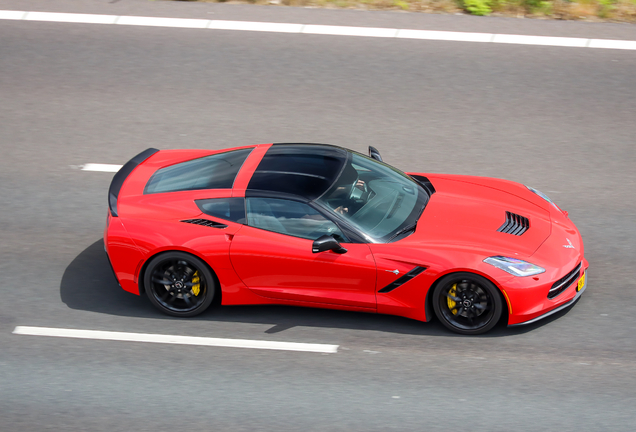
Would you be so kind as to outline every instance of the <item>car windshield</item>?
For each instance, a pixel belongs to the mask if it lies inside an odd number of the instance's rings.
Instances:
[[[334,184],[315,202],[332,211],[362,232],[369,241],[377,243],[389,242],[414,231],[417,221],[428,199],[428,194],[410,177],[395,168],[362,155],[352,153]]]

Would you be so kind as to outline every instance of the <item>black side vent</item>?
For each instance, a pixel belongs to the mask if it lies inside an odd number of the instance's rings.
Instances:
[[[424,267],[418,266],[413,269],[377,292],[382,293],[387,293],[392,291],[405,283],[409,281],[427,269]]]
[[[562,278],[556,281],[553,285],[549,291],[548,296],[549,299],[555,298],[557,296],[567,289],[573,282],[577,280],[580,275],[581,263],[579,263],[574,269]]]
[[[181,220],[181,222],[195,224],[214,228],[223,229],[227,227],[227,225],[217,222],[211,220],[203,219],[191,219],[189,220]]]
[[[506,211],[506,220],[504,224],[496,231],[506,233],[519,236],[526,232],[530,226],[528,218]]]

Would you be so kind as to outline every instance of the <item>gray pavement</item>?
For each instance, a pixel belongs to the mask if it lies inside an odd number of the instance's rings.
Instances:
[[[496,33],[570,37],[636,40],[636,25],[623,23],[589,23],[577,21],[570,21],[492,17],[479,17],[467,15],[454,15],[411,13],[400,11],[372,11],[336,10],[268,5],[251,5],[154,0],[57,0],[53,2],[46,0],[30,0],[26,1],[0,0],[0,9],[30,11],[100,14],[207,19],[314,24],[415,29],[430,30]]]
[[[632,264],[636,249],[635,169],[636,55],[621,51],[220,31],[4,21],[0,23],[0,271],[0,425],[2,431],[73,430],[278,430],[439,430],[514,431],[557,429],[565,431],[633,431],[636,376],[636,270]],[[487,336],[467,338],[448,333],[438,322],[422,323],[397,317],[285,307],[224,307],[190,320],[169,319],[156,312],[145,299],[120,291],[111,275],[100,243],[111,174],[83,172],[74,167],[86,163],[122,163],[145,148],[217,148],[262,142],[331,142],[364,152],[369,144],[379,148],[387,162],[406,170],[473,174],[506,178],[531,185],[549,194],[581,228],[590,265],[588,289],[576,306],[545,321],[519,329],[498,328]],[[0,9],[195,17],[331,24],[635,39],[633,26],[344,11],[136,1],[0,1]],[[342,346],[336,355],[12,336],[14,326],[23,325],[336,344]]]

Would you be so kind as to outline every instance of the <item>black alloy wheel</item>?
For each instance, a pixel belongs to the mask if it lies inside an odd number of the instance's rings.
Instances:
[[[212,302],[216,289],[215,278],[206,264],[198,258],[186,253],[173,251],[175,252],[167,252],[157,256],[150,261],[144,274],[144,284],[145,290],[152,304],[166,314],[179,317],[191,317],[199,314],[206,310]]]
[[[433,305],[436,315],[445,326],[455,332],[467,335],[474,335],[487,332],[495,326],[501,317],[503,304],[499,291],[492,282],[481,276],[470,273],[456,273],[443,277],[436,286],[432,296]]]

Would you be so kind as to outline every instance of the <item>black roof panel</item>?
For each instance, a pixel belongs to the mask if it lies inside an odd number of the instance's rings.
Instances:
[[[348,152],[344,149],[334,146],[315,144],[275,144],[268,150],[255,171],[248,186],[248,190],[258,190],[297,195],[312,200],[320,196],[332,185],[340,173],[348,157]]]

